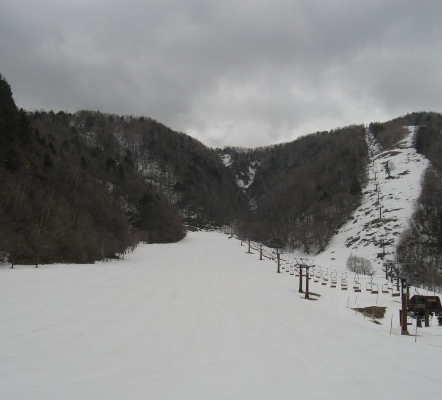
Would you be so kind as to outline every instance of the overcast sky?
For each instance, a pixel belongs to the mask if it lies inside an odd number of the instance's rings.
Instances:
[[[186,132],[212,147],[231,145],[252,147],[293,140],[300,135],[351,124],[386,120],[414,111],[442,111],[442,1],[438,0],[235,0],[0,0],[0,71],[11,85],[17,105],[28,110],[39,109],[73,111],[88,109],[111,113],[149,116],[179,131]]]

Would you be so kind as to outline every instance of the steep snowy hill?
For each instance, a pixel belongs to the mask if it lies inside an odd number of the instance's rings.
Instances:
[[[412,216],[414,203],[420,195],[422,175],[429,163],[427,159],[416,151],[412,143],[415,132],[415,127],[408,127],[409,133],[406,138],[387,150],[382,151],[373,136],[367,131],[367,139],[370,155],[370,161],[367,167],[368,180],[363,192],[362,204],[353,214],[351,218],[337,233],[326,250],[317,257],[317,261],[328,267],[345,268],[345,262],[350,254],[369,259],[380,274],[384,259],[394,259],[396,247],[400,236]]]
[[[258,400],[303,398],[310,399],[385,399],[390,398],[435,400],[440,398],[441,327],[420,328],[417,344],[412,336],[398,336],[398,303],[389,295],[347,292],[312,282],[312,290],[322,296],[315,301],[305,301],[297,291],[298,281],[291,274],[277,274],[273,261],[259,261],[257,254],[247,254],[238,241],[218,233],[190,233],[182,242],[168,245],[143,245],[123,261],[91,265],[47,265],[38,269],[20,266],[15,269],[0,268],[0,399],[28,399],[99,400],[126,399]],[[381,324],[375,324],[350,308],[376,305],[388,307]]]

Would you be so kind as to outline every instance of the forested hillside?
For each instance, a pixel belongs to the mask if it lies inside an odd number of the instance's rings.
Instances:
[[[359,203],[359,199],[365,176],[365,167],[368,159],[365,138],[365,130],[363,126],[352,126],[345,128],[304,136],[292,142],[246,151],[237,151],[229,147],[225,152],[231,158],[231,168],[235,170],[239,179],[247,174],[248,169],[253,169],[253,181],[246,190],[253,212],[250,219],[243,222],[240,228],[246,235],[250,234],[254,239],[265,241],[278,236],[290,249],[298,248],[309,253],[316,253],[324,249],[336,229],[342,225]],[[240,173],[237,166],[242,166]]]
[[[418,152],[424,155],[430,160],[431,164],[425,173],[422,183],[422,192],[418,201],[415,205],[415,212],[408,228],[403,234],[398,249],[398,258],[407,264],[410,275],[422,285],[434,286],[434,284],[442,284],[442,280],[440,275],[442,262],[442,135],[442,115],[434,113],[421,113],[412,113],[406,117],[414,125],[420,125],[416,135],[415,146]]]
[[[276,238],[288,249],[297,249],[313,254],[323,251],[334,234],[351,216],[360,203],[369,159],[366,126],[351,126],[304,136],[292,142],[254,149],[230,148],[213,150],[184,133],[175,132],[155,120],[144,117],[119,116],[93,111],[81,111],[74,113],[17,110],[9,83],[0,75],[0,257],[12,263],[91,262],[121,255],[140,241],[157,242],[173,242],[182,239],[186,232],[184,224],[200,227],[218,227],[230,225],[240,234],[265,243]],[[413,113],[385,123],[371,123],[367,128],[384,150],[393,147],[408,131],[404,126],[418,125],[415,146],[433,163],[426,173],[421,196],[411,226],[404,234],[397,255],[405,260],[419,261],[422,267],[433,273],[442,259],[442,192],[441,137],[442,115],[433,113]]]
[[[186,234],[178,214],[160,192],[136,178],[129,168],[125,169],[126,164],[130,164],[130,158],[119,164],[113,162],[105,148],[91,148],[74,127],[70,127],[65,113],[34,113],[30,119],[23,110],[18,110],[13,100],[11,88],[5,79],[0,75],[0,248],[2,258],[17,263],[80,262],[91,262],[120,254],[140,240],[165,242],[178,240]],[[110,187],[111,182],[116,184]]]
[[[156,121],[145,117],[125,117],[89,111],[83,111],[73,114],[62,114],[63,129],[75,132],[92,149],[83,161],[86,166],[95,165],[97,154],[105,158],[101,171],[114,173],[102,175],[99,167],[100,178],[111,187],[115,184],[120,185],[127,172],[153,188],[157,188],[178,211],[187,224],[201,226],[220,226],[247,214],[248,208],[247,200],[241,191],[235,184],[231,172],[225,168],[218,156],[202,143],[183,133],[175,132]],[[46,113],[34,113],[32,117],[33,125],[50,133],[53,128],[53,121],[59,119],[58,115],[53,115]]]

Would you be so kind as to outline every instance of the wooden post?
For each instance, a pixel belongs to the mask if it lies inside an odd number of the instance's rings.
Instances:
[[[303,288],[302,282],[303,274],[302,272],[303,270],[301,266],[299,266],[299,293],[304,293]]]
[[[260,245],[260,260],[262,260],[262,245]]]
[[[309,269],[310,268],[306,267],[306,286],[305,299],[309,299]]]
[[[276,249],[277,253],[277,273],[280,273],[280,256],[279,249]]]
[[[401,335],[407,335],[409,334],[407,326],[407,286],[406,279],[401,279],[401,294],[402,302],[401,323]]]

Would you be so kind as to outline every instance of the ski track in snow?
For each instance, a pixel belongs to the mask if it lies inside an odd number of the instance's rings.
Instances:
[[[49,265],[38,268],[19,266],[15,269],[0,268],[0,398],[9,400],[28,399],[38,400],[49,399],[107,399],[205,399],[290,399],[303,397],[309,399],[439,399],[441,357],[442,329],[434,326],[420,330],[418,341],[398,334],[398,301],[387,295],[378,295],[377,304],[389,307],[381,326],[377,325],[346,307],[375,305],[376,296],[368,293],[345,292],[311,282],[311,290],[322,295],[317,301],[305,301],[297,290],[298,280],[286,273],[277,274],[274,261],[259,261],[258,254],[246,254],[247,248],[222,233],[191,233],[180,243],[165,245],[142,245],[123,261],[91,265]],[[389,336],[391,315],[393,315],[393,335]]]

